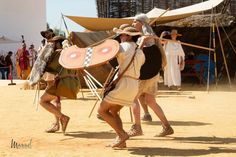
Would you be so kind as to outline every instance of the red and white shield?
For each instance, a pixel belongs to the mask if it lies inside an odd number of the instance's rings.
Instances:
[[[105,63],[110,60],[116,56],[119,50],[119,44],[116,40],[108,39],[102,43],[93,47],[81,48],[80,48],[75,45],[72,46],[62,51],[59,59],[59,63],[65,68],[70,69],[81,69],[98,65]]]

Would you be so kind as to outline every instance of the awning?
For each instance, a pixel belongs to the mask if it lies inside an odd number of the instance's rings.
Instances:
[[[76,23],[89,30],[94,31],[100,31],[111,30],[115,27],[117,27],[121,25],[122,24],[126,23],[131,24],[133,20],[131,19],[112,18],[96,18],[90,17],[72,16],[65,16],[70,19]]]
[[[134,17],[124,18],[96,18],[92,17],[72,16],[65,16],[80,25],[89,30],[96,31],[112,30],[114,27],[118,27],[122,24],[126,23],[131,24]],[[157,23],[160,24],[178,20],[181,19],[209,10],[215,7],[220,4],[224,0],[209,0],[204,2],[185,7],[168,11],[161,17],[159,18],[158,19]],[[157,8],[155,8],[148,12],[147,15],[151,20],[156,18],[160,16],[161,14],[165,12],[165,10]]]
[[[114,34],[108,31],[98,31],[96,32],[71,32],[70,34],[70,38],[73,43],[74,44],[81,48],[83,48],[96,43],[109,37],[113,35]]]

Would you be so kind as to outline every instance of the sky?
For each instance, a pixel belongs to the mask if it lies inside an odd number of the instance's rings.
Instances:
[[[46,0],[47,17],[47,21],[49,24],[50,28],[60,28],[65,31],[65,28],[63,23],[61,20],[61,13],[65,15],[80,16],[97,17],[96,2],[96,0]],[[65,17],[65,20],[68,27],[69,31],[82,31],[85,29],[69,19]]]

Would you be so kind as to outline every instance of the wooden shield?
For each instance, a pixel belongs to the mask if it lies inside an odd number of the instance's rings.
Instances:
[[[94,66],[99,65],[106,62],[110,60],[116,56],[119,50],[119,44],[116,40],[108,39],[102,43],[93,47],[81,48],[80,48],[75,45],[72,46],[62,51],[59,59],[59,63],[65,68],[70,69],[81,69]]]

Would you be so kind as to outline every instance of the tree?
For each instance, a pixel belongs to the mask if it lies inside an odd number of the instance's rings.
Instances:
[[[53,32],[56,34],[54,35],[64,36],[65,37],[66,36],[65,31],[62,30],[56,27],[54,27]]]
[[[46,29],[47,31],[50,27],[48,21],[46,25]]]

